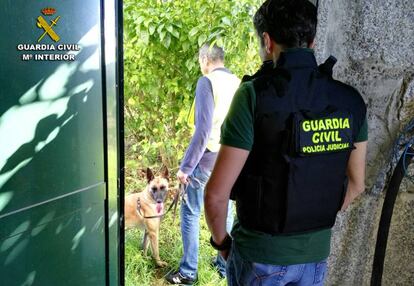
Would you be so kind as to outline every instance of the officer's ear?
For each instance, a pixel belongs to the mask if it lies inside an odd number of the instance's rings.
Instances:
[[[267,32],[263,32],[262,37],[263,37],[264,49],[266,53],[266,54],[271,55],[273,51],[274,47],[274,42],[271,38],[269,34]]]
[[[266,54],[266,58],[268,59],[272,59],[275,63],[279,57],[280,54],[283,50],[283,46],[279,44],[273,39],[272,40],[271,36],[266,32],[263,33],[263,38],[264,46],[263,48]]]

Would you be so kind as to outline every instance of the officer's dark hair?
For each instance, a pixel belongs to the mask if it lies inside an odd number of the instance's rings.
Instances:
[[[216,44],[204,43],[201,47],[199,51],[199,57],[201,58],[205,57],[211,62],[215,62],[213,63],[220,62],[224,62],[224,49]]]
[[[267,32],[272,39],[277,43],[281,45],[285,48],[304,47],[309,47],[312,43],[316,35],[317,15],[317,9],[312,3],[307,0],[266,0],[255,14],[253,22],[263,48],[264,45],[263,32]]]

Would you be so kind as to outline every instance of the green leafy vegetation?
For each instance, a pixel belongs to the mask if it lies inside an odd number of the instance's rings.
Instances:
[[[186,122],[193,99],[197,80],[201,75],[198,62],[198,49],[205,42],[216,43],[224,47],[226,54],[226,66],[240,77],[254,72],[261,63],[257,55],[258,45],[251,19],[260,2],[249,0],[233,0],[229,1],[207,0],[192,1],[188,0],[124,0],[125,98],[126,192],[139,192],[145,187],[145,180],[142,176],[141,170],[151,166],[157,172],[164,165],[168,167],[172,176],[177,172],[178,166],[191,137],[190,129]],[[126,233],[126,285],[164,285],[160,282],[165,273],[165,269],[156,269],[151,258],[144,258],[139,248],[142,232],[138,230],[131,230]],[[182,253],[182,247],[178,219],[173,225],[169,214],[161,226],[161,239],[160,243],[161,257],[169,263],[171,267],[177,267]],[[217,273],[207,265],[214,253],[208,245],[209,234],[203,219],[202,221],[199,285],[221,285]],[[172,185],[175,185],[175,178],[172,178]]]

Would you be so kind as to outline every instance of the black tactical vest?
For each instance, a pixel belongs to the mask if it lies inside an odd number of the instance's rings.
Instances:
[[[366,116],[366,107],[359,93],[351,87],[332,79],[331,72],[334,62],[331,58],[318,68],[313,53],[300,50],[294,52],[282,53],[275,68],[269,68],[267,63],[254,77],[245,77],[244,80],[252,81],[256,94],[256,105],[254,117],[254,143],[247,160],[232,190],[231,198],[236,201],[238,219],[243,227],[271,234],[284,234],[299,233],[332,227],[335,221],[336,215],[342,205],[347,185],[346,169],[350,154],[353,149],[353,144]]]

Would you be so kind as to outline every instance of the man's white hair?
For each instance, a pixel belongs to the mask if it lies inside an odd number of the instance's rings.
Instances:
[[[211,62],[224,62],[224,52],[223,48],[220,47],[215,44],[212,45],[208,43],[206,43],[200,48],[199,53],[199,57],[202,58],[206,58]]]

